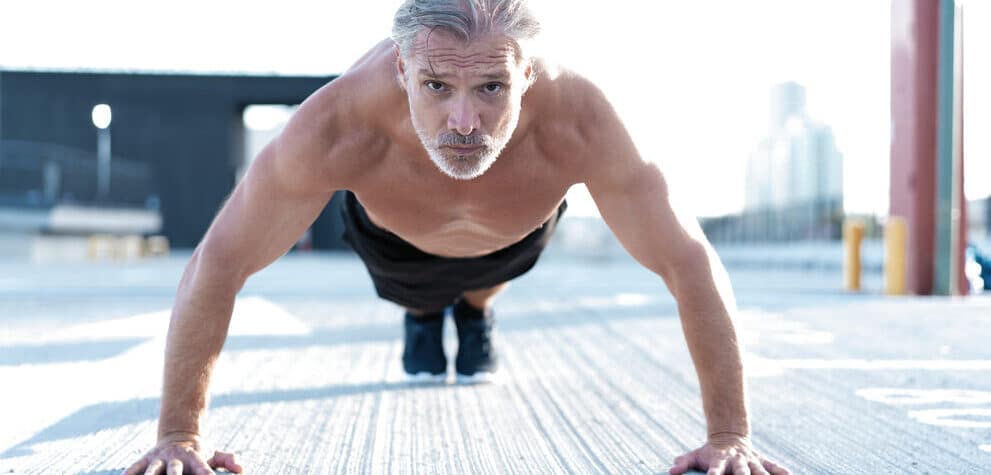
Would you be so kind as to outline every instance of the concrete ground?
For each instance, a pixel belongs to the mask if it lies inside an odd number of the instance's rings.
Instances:
[[[361,263],[349,256],[291,256],[253,277],[239,297],[229,338],[215,372],[205,431],[210,446],[236,452],[250,473],[277,474],[340,472],[412,473],[665,473],[675,456],[704,442],[705,430],[697,383],[681,331],[674,302],[659,280],[628,259],[592,261],[550,255],[509,289],[497,306],[503,379],[497,384],[409,386],[401,381],[400,309],[376,299]],[[837,273],[732,268],[747,346],[748,384],[756,448],[799,473],[988,473],[991,457],[991,298],[954,299],[878,297],[879,276],[868,276],[865,295],[843,294]],[[135,264],[45,265],[0,262],[0,473],[116,474],[153,445],[159,401],[164,329],[184,256]],[[448,325],[449,356],[456,349],[452,327]]]

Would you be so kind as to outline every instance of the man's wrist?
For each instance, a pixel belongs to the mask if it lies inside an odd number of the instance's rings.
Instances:
[[[732,437],[732,436],[744,438],[749,438],[749,432],[727,431],[715,431],[717,432],[712,432],[708,434],[708,438],[719,437]]]
[[[710,445],[719,446],[729,446],[742,444],[748,447],[752,446],[749,433],[730,431],[719,431],[710,433],[709,432],[707,441]]]
[[[708,421],[705,427],[710,438],[716,436],[727,436],[748,437],[752,434],[749,419],[745,413],[743,416],[721,417],[716,421]]]
[[[172,443],[179,442],[188,443],[192,445],[194,449],[199,449],[201,440],[199,434],[195,432],[189,431],[176,430],[174,431],[168,431],[160,433],[158,437],[158,443]]]

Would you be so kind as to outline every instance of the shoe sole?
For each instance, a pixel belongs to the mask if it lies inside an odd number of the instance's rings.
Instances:
[[[418,373],[405,373],[405,382],[412,384],[433,384],[444,383],[448,376],[444,373],[438,374],[434,374],[427,372],[420,372]]]
[[[467,385],[478,384],[483,384],[494,383],[498,381],[497,373],[491,372],[478,372],[472,375],[467,375],[456,373],[456,380],[457,384]]]

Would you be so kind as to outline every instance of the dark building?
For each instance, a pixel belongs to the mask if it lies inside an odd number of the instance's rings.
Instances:
[[[245,131],[242,118],[244,108],[253,104],[297,104],[333,78],[71,72],[0,71],[0,207],[44,207],[66,203],[107,207],[115,206],[157,208],[162,217],[162,231],[176,247],[195,247],[235,183],[235,172],[243,159]],[[112,153],[109,194],[97,191],[97,130],[90,116],[96,104],[108,104],[112,110]],[[339,247],[340,223],[333,209],[338,201],[337,196],[312,228],[313,246],[320,248]]]

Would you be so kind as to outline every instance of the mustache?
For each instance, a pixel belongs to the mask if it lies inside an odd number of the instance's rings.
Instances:
[[[491,147],[493,141],[492,137],[485,135],[479,135],[473,134],[469,135],[465,135],[454,133],[443,133],[438,139],[438,146],[482,146]]]

